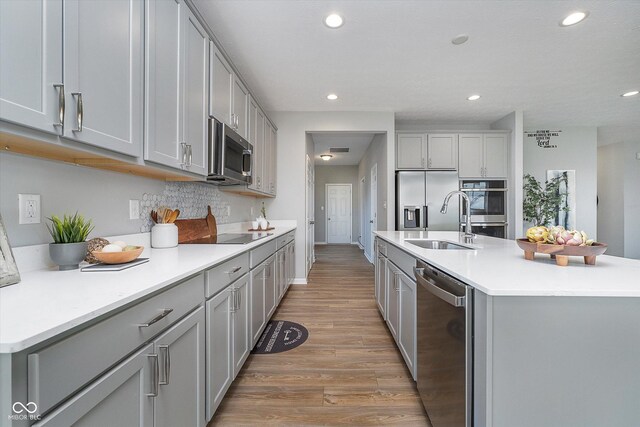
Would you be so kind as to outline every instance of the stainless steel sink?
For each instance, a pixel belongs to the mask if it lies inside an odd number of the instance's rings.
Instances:
[[[473,248],[468,247],[451,242],[447,241],[439,240],[432,240],[412,239],[408,239],[404,242],[411,244],[424,248],[428,249],[445,250],[473,250]]]

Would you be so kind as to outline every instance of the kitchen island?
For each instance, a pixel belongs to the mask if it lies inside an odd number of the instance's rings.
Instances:
[[[418,316],[404,313],[396,314],[395,300],[403,301],[413,288],[420,291],[411,267],[419,260],[473,289],[467,303],[471,308],[469,353],[467,366],[469,374],[469,426],[636,426],[640,415],[638,400],[640,389],[640,261],[607,256],[599,256],[595,266],[584,265],[582,258],[571,258],[568,267],[558,267],[548,256],[536,255],[535,261],[527,261],[514,241],[478,236],[471,245],[465,245],[462,234],[455,232],[410,232],[378,231],[376,248],[379,260],[390,266],[400,285],[387,285],[394,280],[385,278],[380,265],[376,265],[378,305],[393,335],[395,327],[399,346],[420,386],[420,338],[415,336],[425,327],[415,323]],[[407,241],[414,240],[444,240],[472,248],[455,250],[424,249]],[[413,343],[405,338],[412,325],[405,319],[413,319]],[[385,292],[377,284],[386,280]],[[394,287],[401,290],[398,296],[393,295]],[[405,302],[404,308],[418,310]],[[398,328],[392,323],[398,317]],[[404,285],[410,278],[414,284]]]

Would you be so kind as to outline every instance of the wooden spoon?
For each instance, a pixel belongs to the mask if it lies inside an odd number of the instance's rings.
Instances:
[[[177,218],[179,214],[179,210],[174,210],[176,211],[172,211],[172,212],[168,219],[168,223],[174,223]]]
[[[158,221],[158,215],[156,211],[154,210],[152,210],[151,213],[151,217],[155,224],[156,223],[157,225]]]

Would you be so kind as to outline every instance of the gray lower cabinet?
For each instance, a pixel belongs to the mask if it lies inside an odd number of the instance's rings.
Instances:
[[[266,324],[265,307],[265,280],[266,262],[257,267],[251,272],[250,289],[251,313],[250,319],[251,327],[251,347],[253,347],[257,342]]]
[[[232,324],[233,294],[232,289],[228,287],[206,302],[206,419],[211,419],[233,380]]]
[[[249,299],[249,285],[250,279],[248,273],[232,285],[233,298],[232,319],[233,343],[233,377],[235,378],[242,367],[248,356],[251,349],[250,342],[250,316],[251,302]]]
[[[387,280],[386,286],[387,304],[387,310],[386,323],[392,335],[397,343],[398,337],[399,324],[400,318],[399,307],[399,297],[398,278],[400,271],[392,262],[388,261],[386,264],[386,273],[385,273]]]
[[[287,289],[293,282],[295,278],[295,242],[288,243],[288,254],[287,258],[288,270],[288,274]]]
[[[201,306],[195,311],[156,339],[154,345],[155,354],[157,354],[158,372],[157,394],[155,398],[154,415],[156,427],[171,427],[175,426],[194,427],[200,427],[206,424],[205,415],[205,308]]]
[[[281,300],[286,290],[287,283],[286,260],[286,252],[284,248],[277,251],[277,301]]]
[[[154,423],[154,398],[149,394],[154,394],[153,378],[157,360],[154,353],[154,344],[149,344],[121,363],[65,403],[59,408],[34,425],[38,427],[67,427],[71,425],[80,427],[107,426],[129,426],[152,427]]]
[[[276,256],[272,255],[265,263],[265,308],[266,318],[269,319],[273,314],[277,306],[277,287]]]
[[[387,258],[377,250],[375,264],[375,291],[376,303],[383,319],[387,319],[387,303],[386,299],[387,291],[387,277],[386,270]]]
[[[416,356],[416,315],[417,295],[416,282],[401,271],[397,278],[399,313],[399,328],[397,336],[397,343],[405,361],[415,380],[416,378],[416,372],[415,368]]]

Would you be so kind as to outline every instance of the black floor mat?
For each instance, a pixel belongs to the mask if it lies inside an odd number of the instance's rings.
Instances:
[[[253,350],[252,353],[257,354],[269,354],[278,353],[290,350],[299,346],[307,340],[309,334],[307,329],[303,325],[289,321],[277,320],[270,320]]]

